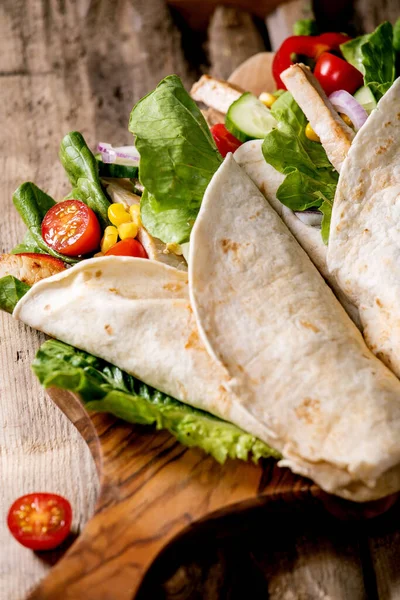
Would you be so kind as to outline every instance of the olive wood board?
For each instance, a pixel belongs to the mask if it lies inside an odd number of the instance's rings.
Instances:
[[[227,522],[229,531],[244,525],[249,514],[262,515],[262,521],[271,524],[283,518],[287,524],[293,516],[301,523],[327,522],[333,516],[353,520],[374,516],[389,508],[397,500],[394,496],[385,502],[358,505],[328,496],[310,481],[295,475],[285,468],[279,468],[274,460],[264,460],[256,464],[229,460],[222,466],[202,451],[184,447],[166,432],[125,423],[107,414],[87,413],[78,396],[63,390],[51,389],[48,394],[76,427],[88,444],[95,461],[101,488],[94,515],[81,534],[49,574],[29,596],[30,600],[131,600],[137,596],[146,574],[158,555],[180,536],[210,527],[222,532]],[[253,56],[235,70],[231,77],[233,82],[257,94],[274,89],[271,71],[272,53],[264,52]]]

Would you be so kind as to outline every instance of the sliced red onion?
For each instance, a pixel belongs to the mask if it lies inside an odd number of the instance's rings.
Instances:
[[[316,227],[321,227],[322,220],[323,214],[319,211],[306,210],[304,211],[295,211],[295,215],[305,224],[309,226]]]
[[[101,153],[103,163],[114,163],[122,165],[131,166],[138,166],[140,161],[140,156],[138,151],[135,146],[130,146],[114,147],[110,144],[102,142],[98,144],[97,150]]]
[[[368,115],[366,111],[353,96],[344,90],[339,90],[332,93],[329,97],[329,99],[336,110],[341,113],[346,114],[352,122],[356,131],[360,129],[367,119]]]

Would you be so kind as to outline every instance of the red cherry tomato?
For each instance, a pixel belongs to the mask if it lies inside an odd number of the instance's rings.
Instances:
[[[230,152],[234,152],[242,143],[228,131],[224,124],[220,123],[212,126],[211,128],[211,132],[217,147],[223,158]]]
[[[101,230],[99,222],[94,212],[85,204],[78,200],[71,199],[57,203],[46,214],[42,223],[42,236],[44,240],[50,247],[58,252],[67,256],[77,256],[87,254],[94,251],[99,247],[101,238]]]
[[[8,527],[11,533],[18,542],[24,546],[33,550],[47,550],[55,548],[62,543],[70,532],[72,517],[72,511],[70,503],[64,498],[56,494],[46,493],[31,493],[17,499],[10,508],[7,520]]]
[[[143,258],[149,258],[144,248],[140,242],[135,239],[131,238],[127,238],[127,239],[120,241],[110,248],[105,254],[105,256],[111,255],[120,256],[127,256]]]
[[[363,74],[354,67],[344,60],[330,53],[324,52],[318,59],[313,73],[320,83],[325,92],[328,96],[335,91],[343,89],[352,94],[363,85]]]

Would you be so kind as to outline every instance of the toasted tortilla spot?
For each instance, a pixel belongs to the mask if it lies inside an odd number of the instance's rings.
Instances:
[[[98,278],[100,278],[102,276],[102,272],[101,270],[97,270],[95,273],[95,277]]]
[[[112,293],[116,293],[117,294],[119,293],[117,289],[113,287],[111,287],[110,289],[109,287],[109,291]]]
[[[182,290],[182,286],[180,283],[174,282],[169,282],[163,285],[163,289],[173,292],[178,292]]]
[[[51,306],[48,304],[47,303],[44,307],[45,312],[46,311],[50,310]]]
[[[221,242],[222,248],[224,253],[226,253],[229,251],[237,252],[239,248],[239,244],[238,243],[228,239],[223,239]]]
[[[318,327],[311,323],[310,322],[301,320],[300,323],[303,327],[310,329],[316,333],[320,332],[320,330]]]
[[[185,344],[185,349],[194,348],[198,349],[203,349],[203,345],[200,342],[199,335],[197,329],[193,329],[190,333],[188,337],[187,341]]]
[[[85,271],[83,274],[83,280],[86,281],[90,281],[92,278],[92,273],[89,271]]]
[[[376,298],[376,304],[380,307],[384,306],[383,305],[382,302],[378,299],[380,298]]]
[[[111,335],[113,334],[113,330],[111,326],[112,325],[106,324],[104,327],[105,330],[107,334]]]
[[[320,402],[318,399],[314,399],[307,397],[295,408],[295,412],[298,418],[309,424],[313,423],[315,418],[318,414],[320,410]]]

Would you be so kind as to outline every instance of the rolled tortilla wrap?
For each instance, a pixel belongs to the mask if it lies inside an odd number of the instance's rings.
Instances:
[[[230,375],[229,387],[241,400],[242,405],[259,421],[266,424],[275,436],[274,445],[284,456],[283,464],[317,482],[323,489],[354,500],[370,500],[390,493],[400,487],[400,440],[398,433],[400,422],[400,382],[367,348],[360,333],[282,221],[230,155],[224,162],[208,187],[191,236],[189,271],[191,302],[196,315],[201,338],[210,353]]]
[[[399,78],[382,98],[379,103],[357,135],[343,164],[333,206],[327,261],[329,268],[350,301],[358,307],[366,341],[371,350],[400,377],[400,229],[400,79]]]

